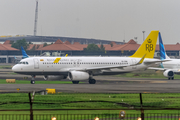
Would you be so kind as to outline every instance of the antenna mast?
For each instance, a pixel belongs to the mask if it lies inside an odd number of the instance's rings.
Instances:
[[[37,25],[38,13],[38,0],[36,0],[36,7],[35,12],[35,16],[34,29],[34,36],[36,36],[37,30]]]

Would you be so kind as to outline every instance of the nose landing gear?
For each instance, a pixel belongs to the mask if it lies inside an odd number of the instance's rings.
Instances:
[[[35,84],[35,75],[32,75],[31,84]]]

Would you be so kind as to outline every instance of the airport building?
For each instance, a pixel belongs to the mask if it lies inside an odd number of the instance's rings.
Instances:
[[[70,56],[130,56],[135,53],[135,51],[139,48],[140,44],[138,44],[132,39],[127,42],[128,43],[119,42],[115,42],[104,40],[86,39],[70,38],[62,37],[62,41],[60,37],[51,37],[31,36],[26,37],[24,36],[19,36],[15,37],[7,37],[9,38],[4,37],[0,37],[0,42],[3,44],[0,44],[0,62],[3,63],[14,63],[15,59],[16,58],[21,59],[22,55],[21,51],[15,48],[11,47],[11,41],[14,41],[19,40],[24,38],[27,42],[30,42],[34,44],[29,44],[29,45],[26,51],[29,56],[39,56],[43,54],[47,56],[65,56],[63,55],[67,54]],[[164,45],[168,56],[179,58],[180,54],[180,44],[178,43],[176,44],[168,44]],[[105,49],[105,52],[88,52],[83,49],[87,48],[88,44],[92,44],[92,43],[96,44],[100,47],[102,43]],[[159,56],[158,50],[159,52],[159,47],[157,44],[156,49],[155,58]],[[43,43],[47,43],[48,45],[46,46],[45,47]]]

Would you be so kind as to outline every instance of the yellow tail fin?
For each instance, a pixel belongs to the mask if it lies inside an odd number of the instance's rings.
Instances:
[[[159,31],[151,31],[151,32],[145,40],[134,54],[131,56],[129,57],[136,57],[141,58],[146,54],[145,58],[153,58],[154,56],[154,54],[156,46],[157,39]]]

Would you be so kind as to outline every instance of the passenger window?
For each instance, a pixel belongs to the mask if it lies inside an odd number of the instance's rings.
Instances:
[[[28,64],[28,62],[25,63]]]

